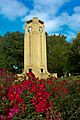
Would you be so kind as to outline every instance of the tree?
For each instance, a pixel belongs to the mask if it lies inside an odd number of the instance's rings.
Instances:
[[[77,38],[73,39],[71,46],[70,52],[71,51],[70,53],[68,62],[70,67],[70,72],[73,74],[80,74],[80,32],[79,32],[76,37]]]
[[[9,70],[19,72],[21,68],[22,71],[23,65],[23,60],[24,62],[23,57],[24,59],[23,53],[24,45],[23,44],[24,34],[19,32],[11,32],[13,33],[7,32],[9,33],[6,33],[2,39],[3,40],[1,49],[2,53],[2,55],[0,55],[0,63],[3,63],[1,62],[2,60],[6,61],[6,65],[4,61],[3,64],[0,65],[2,67],[4,67]],[[17,68],[17,70],[14,69]]]
[[[67,64],[68,56],[69,50],[68,52],[69,48],[68,50],[69,46],[69,44],[66,40],[66,37],[63,35],[53,35],[51,36],[47,36],[47,44],[48,58],[48,71],[51,73],[57,72],[56,73],[59,75],[57,76],[61,76],[65,74],[68,68],[66,64]]]

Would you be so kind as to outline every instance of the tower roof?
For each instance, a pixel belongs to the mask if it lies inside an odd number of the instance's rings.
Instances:
[[[25,22],[28,24],[32,22],[38,22],[42,24],[44,24],[44,22],[43,21],[38,19],[38,17],[32,17],[34,18],[28,21]]]

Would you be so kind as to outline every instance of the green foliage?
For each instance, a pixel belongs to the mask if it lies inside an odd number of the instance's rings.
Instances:
[[[76,74],[80,74],[80,32],[79,32],[76,37],[76,38],[72,40],[72,43],[70,43],[66,41],[66,37],[62,35],[56,35],[48,36],[47,34],[47,45],[48,61],[48,71],[52,73],[57,73],[59,77],[60,76],[64,76],[69,74],[70,73],[74,75],[74,74],[78,75]]]
[[[24,59],[23,52],[23,47],[24,49],[23,40],[24,36],[23,33],[18,32],[14,32],[10,33],[9,32],[5,34],[4,37],[0,37],[0,47],[1,45],[0,50],[0,67],[3,68],[3,67],[8,69],[9,70],[13,72],[18,73],[22,70],[23,66],[23,57]],[[12,66],[18,67],[18,69],[17,70],[13,68],[15,67]]]
[[[59,36],[54,35],[52,36],[48,36],[47,38],[47,42],[48,56],[48,68],[49,72],[54,73],[55,72],[59,74],[57,75],[63,75],[67,70],[67,62],[69,50],[69,44],[66,40],[66,37],[62,35],[57,35]]]
[[[70,53],[68,58],[68,62],[70,67],[70,71],[73,75],[76,74],[80,74],[80,32],[79,32],[76,37],[77,38],[73,39],[70,50]]]
[[[64,120],[71,120],[76,119],[74,120],[79,120],[80,116],[80,106],[79,108],[80,100],[80,94],[79,93],[75,93],[77,94],[74,94],[66,96],[65,100],[64,98],[60,105],[60,111],[62,114]]]

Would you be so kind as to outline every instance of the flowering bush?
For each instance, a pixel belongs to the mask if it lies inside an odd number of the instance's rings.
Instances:
[[[66,116],[68,115],[65,109],[65,104],[67,100],[71,100],[70,99],[72,96],[71,95],[75,94],[77,91],[77,95],[79,92],[79,85],[80,81],[75,82],[72,84],[66,80],[62,81],[59,80],[55,78],[49,78],[46,80],[43,79],[39,80],[37,79],[33,73],[27,73],[26,75],[22,75],[21,77],[14,76],[13,74],[9,73],[4,69],[0,70],[0,79],[1,77],[0,84],[0,119],[3,120],[63,120],[64,117],[64,120],[69,120]],[[71,118],[71,116],[73,112],[69,114]],[[78,103],[80,101],[77,101],[77,105]],[[70,107],[67,109],[70,110]],[[74,89],[75,87],[76,85],[76,89]],[[67,96],[71,96],[71,97],[69,97]],[[72,89],[73,87],[73,91]],[[69,116],[68,117],[69,119]]]

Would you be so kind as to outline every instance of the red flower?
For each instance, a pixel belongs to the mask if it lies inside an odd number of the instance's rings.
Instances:
[[[43,92],[39,90],[38,89],[36,94],[39,96],[42,96],[43,94]]]
[[[27,73],[26,73],[29,78],[32,78],[32,80],[36,80],[36,79],[35,75],[31,72]]]
[[[53,89],[54,90],[52,91],[57,93],[59,91],[58,87],[54,87]]]
[[[29,80],[25,80],[21,83],[23,84],[21,85],[23,90],[28,89],[29,85]]]
[[[40,101],[39,100],[38,104],[35,105],[35,111],[38,112],[42,112],[43,113],[47,110],[49,110],[49,104],[47,104],[46,99],[44,99]]]
[[[32,98],[31,101],[33,105],[35,105],[39,102],[38,101],[36,98]]]
[[[44,92],[43,95],[44,98],[48,99],[51,95],[49,92]]]
[[[41,83],[37,86],[40,88],[45,88],[45,85],[42,83]]]
[[[66,87],[62,87],[61,90],[63,90],[63,94],[67,94],[68,93],[68,89]]]
[[[45,83],[45,81],[46,80],[42,79],[38,81],[41,83]]]
[[[36,88],[36,85],[32,85],[30,88],[30,92],[35,92]]]
[[[38,89],[42,91],[45,91],[46,89],[46,88],[45,84],[41,83],[38,85]]]
[[[47,83],[50,84],[48,85],[53,84],[52,80],[48,80]]]
[[[22,90],[20,85],[14,84],[9,90],[7,96],[10,101],[17,101],[21,98]]]
[[[5,110],[4,110],[6,114],[9,112],[9,108],[7,108],[9,107],[5,108]]]

